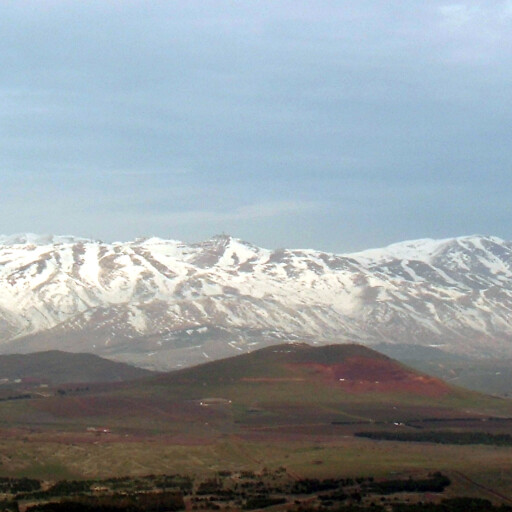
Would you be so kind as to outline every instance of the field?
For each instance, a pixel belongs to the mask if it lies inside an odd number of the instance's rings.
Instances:
[[[246,356],[135,382],[71,387],[48,388],[43,397],[27,387],[21,397],[0,401],[0,476],[37,478],[47,481],[181,474],[210,479],[220,472],[252,471],[260,474],[284,469],[292,479],[368,477],[379,479],[418,478],[440,471],[452,480],[443,497],[468,496],[488,499],[495,503],[512,504],[512,446],[493,445],[493,436],[512,433],[512,405],[510,401],[463,390],[415,372],[371,351],[351,347],[341,352],[320,352],[297,346],[293,351],[275,353],[268,349]],[[357,433],[358,432],[419,433],[428,439],[430,433],[487,433],[488,444],[439,444],[434,442],[382,440],[357,437]]]
[[[317,478],[341,478],[372,477],[376,479],[420,478],[439,470],[453,482],[442,495],[430,494],[428,499],[437,501],[443,497],[470,496],[489,500],[494,503],[511,504],[512,484],[512,448],[477,445],[470,446],[430,445],[369,440],[343,436],[329,439],[324,437],[304,436],[299,440],[271,439],[249,440],[233,436],[229,436],[209,442],[190,439],[179,441],[168,438],[131,439],[109,436],[78,437],[64,434],[52,439],[45,434],[29,433],[21,440],[16,433],[3,433],[0,448],[2,455],[0,475],[37,478],[53,482],[60,480],[95,479],[129,476],[185,474],[203,480],[215,477],[220,472],[272,472],[284,469],[292,479]]]

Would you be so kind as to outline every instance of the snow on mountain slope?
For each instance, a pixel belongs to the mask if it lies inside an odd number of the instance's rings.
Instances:
[[[104,356],[161,369],[192,364],[210,358],[221,357],[260,346],[299,338],[319,343],[354,341],[369,344],[385,342],[439,345],[454,353],[495,356],[512,355],[512,243],[493,237],[473,236],[442,240],[417,240],[351,254],[338,255],[309,250],[266,250],[224,235],[196,244],[154,238],[109,244],[71,237],[29,235],[0,236],[0,352],[24,352],[55,348],[74,351],[92,351]]]

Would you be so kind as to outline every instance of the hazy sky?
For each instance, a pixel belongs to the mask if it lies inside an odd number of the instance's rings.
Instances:
[[[266,247],[307,247],[342,252],[378,246],[406,239],[492,233],[512,241],[512,1],[463,1],[456,3],[432,1],[214,0],[116,0],[0,0],[0,233],[31,232],[81,235],[113,241],[153,235],[195,242],[222,231]]]

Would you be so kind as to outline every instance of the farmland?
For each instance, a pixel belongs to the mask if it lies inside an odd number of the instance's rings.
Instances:
[[[293,480],[367,478],[390,480],[401,478],[421,479],[440,471],[452,482],[436,500],[467,496],[507,505],[512,494],[512,446],[499,440],[507,439],[512,429],[512,405],[509,401],[470,392],[416,372],[370,350],[354,346],[332,349],[297,345],[263,350],[231,360],[215,362],[195,368],[130,382],[47,388],[43,396],[23,389],[29,397],[0,401],[0,477],[37,479],[53,486],[56,482],[171,475],[180,474],[200,481],[215,478],[221,473],[251,472],[258,475],[283,471]],[[456,444],[457,437],[466,439],[467,444]],[[444,438],[445,444],[436,443],[436,436]],[[229,507],[244,507],[233,502]],[[187,508],[193,503],[186,497]]]

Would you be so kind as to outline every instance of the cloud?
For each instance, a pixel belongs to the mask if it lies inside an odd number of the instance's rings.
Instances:
[[[376,244],[376,237],[429,237],[428,225],[450,222],[450,202],[441,192],[453,184],[486,226],[477,228],[472,217],[461,214],[462,232],[494,232],[511,239],[510,221],[493,216],[481,201],[483,185],[493,203],[512,204],[500,191],[510,190],[512,79],[512,1],[456,0],[433,1],[372,0],[313,2],[301,0],[178,2],[137,0],[74,2],[28,0],[7,2],[0,19],[2,65],[0,72],[0,174],[2,231],[69,232],[112,239],[152,234],[193,239],[215,231],[243,231],[248,240],[256,234],[262,245],[302,244],[306,235],[311,246],[331,246],[334,232],[344,247],[355,236],[362,247]],[[416,208],[422,195],[437,203],[431,211]],[[408,212],[406,216],[393,215],[397,203]],[[425,191],[430,185],[441,193]]]
[[[447,28],[458,29],[469,23],[481,13],[481,9],[477,6],[470,6],[463,4],[452,4],[448,5],[444,5],[439,8],[443,22]]]
[[[448,4],[439,6],[439,11],[446,26],[456,30],[472,24],[492,26],[496,29],[502,28],[500,23],[509,21],[512,17],[512,2],[508,1],[494,2],[471,1],[471,2]]]
[[[272,202],[263,202],[239,207],[234,209],[221,211],[217,210],[197,210],[181,211],[159,212],[149,212],[145,214],[146,220],[161,221],[165,221],[172,225],[195,224],[208,224],[227,223],[235,221],[254,221],[258,220],[317,211],[325,208],[325,204],[315,201],[274,201]]]
[[[158,176],[181,175],[189,175],[194,174],[194,170],[189,168],[177,167],[171,167],[164,169],[106,169],[99,172],[105,172],[113,176],[126,177],[137,177],[141,178]]]
[[[508,1],[493,2],[469,1],[460,3],[446,4],[438,7],[439,19],[439,31],[436,36],[445,44],[440,53],[441,58],[446,58],[451,63],[472,64],[486,67],[496,63],[503,64],[503,58],[506,54],[510,55],[512,42],[512,2]]]

